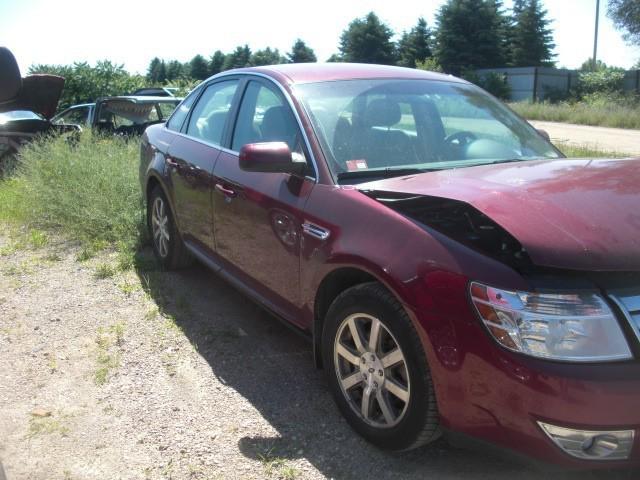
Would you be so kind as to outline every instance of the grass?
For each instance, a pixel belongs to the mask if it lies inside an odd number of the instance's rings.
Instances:
[[[640,129],[640,106],[632,104],[628,105],[623,105],[616,103],[591,104],[583,102],[577,102],[573,103],[563,102],[555,104],[544,102],[517,102],[508,104],[515,111],[524,118],[531,120],[547,121],[628,129]]]
[[[266,476],[278,478],[284,480],[294,480],[298,475],[299,471],[292,466],[287,464],[286,459],[274,455],[272,449],[270,449],[262,453],[258,453],[257,457],[262,464]]]
[[[113,347],[122,345],[124,338],[124,325],[119,322],[112,325],[108,329],[99,328],[96,340],[97,349],[96,362],[96,369],[94,373],[94,380],[97,385],[102,385],[106,383],[111,373],[119,367],[120,360],[118,352],[113,352]]]
[[[103,279],[110,278],[116,275],[117,269],[112,265],[108,263],[101,263],[97,265],[97,266],[94,272],[94,278],[99,279]]]
[[[585,145],[556,144],[556,147],[564,153],[569,158],[627,158],[631,155],[625,153],[615,152],[603,150]]]
[[[43,434],[49,434],[58,433],[63,436],[67,435],[69,431],[68,427],[64,425],[62,421],[52,416],[46,417],[32,417],[29,422],[29,430],[27,436],[30,438]]]
[[[70,143],[63,137],[37,140],[25,146],[21,151],[19,164],[13,176],[0,181],[0,220],[9,225],[24,226],[31,232],[27,243],[34,248],[46,246],[48,239],[46,232],[59,233],[66,237],[80,241],[82,250],[78,255],[78,260],[86,260],[105,247],[111,246],[123,253],[118,263],[123,266],[131,266],[131,262],[122,257],[132,256],[144,240],[144,220],[141,191],[138,181],[138,140],[129,141],[121,138],[95,136],[90,132],[84,132],[78,142]]]

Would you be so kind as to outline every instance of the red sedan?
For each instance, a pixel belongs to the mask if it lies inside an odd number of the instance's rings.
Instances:
[[[476,439],[537,460],[573,468],[607,468],[640,465],[640,275],[640,160],[568,160],[540,133],[483,90],[451,76],[393,67],[340,64],[299,64],[232,70],[203,81],[180,105],[165,124],[148,127],[142,141],[140,174],[155,253],[164,268],[179,268],[195,257],[312,340],[315,362],[326,371],[334,399],[350,425],[367,440],[385,449],[404,450],[431,442],[443,433],[454,439]]]

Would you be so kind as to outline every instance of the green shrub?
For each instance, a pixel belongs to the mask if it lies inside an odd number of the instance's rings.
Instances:
[[[88,132],[84,132],[78,142],[70,143],[63,137],[36,140],[22,149],[18,157],[17,171],[12,177],[0,181],[0,221],[58,232],[70,238],[77,239],[85,246],[92,247],[99,244],[118,246],[120,250],[134,251],[139,245],[144,231],[144,219],[138,173],[139,141],[120,138],[95,136]]]
[[[586,95],[597,93],[605,93],[622,92],[625,72],[623,70],[612,68],[607,68],[590,72],[580,72],[577,90],[578,97],[583,97]]]

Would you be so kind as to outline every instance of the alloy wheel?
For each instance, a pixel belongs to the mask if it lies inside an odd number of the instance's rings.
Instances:
[[[166,205],[162,198],[158,196],[155,199],[153,204],[151,217],[153,240],[159,255],[163,258],[167,257],[169,250],[169,243],[170,239],[169,228],[169,219],[166,210]]]
[[[376,317],[363,313],[355,313],[345,318],[338,328],[334,344],[334,363],[340,387],[350,406],[362,420],[371,426],[379,428],[389,428],[398,424],[406,413],[410,397],[410,384],[406,360],[399,344],[386,326]]]

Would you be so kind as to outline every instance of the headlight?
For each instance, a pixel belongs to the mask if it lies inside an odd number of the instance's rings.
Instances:
[[[502,345],[508,349],[533,356],[556,360],[580,362],[595,362],[631,359],[632,355],[628,344],[613,313],[601,296],[591,293],[579,293],[555,294],[505,291],[474,282],[470,286],[472,300],[481,318],[495,339]]]

